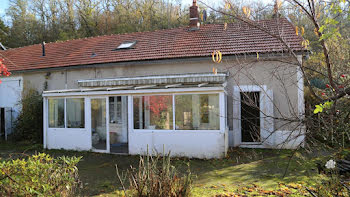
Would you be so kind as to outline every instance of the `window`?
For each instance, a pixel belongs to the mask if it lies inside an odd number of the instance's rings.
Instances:
[[[85,128],[85,117],[84,102],[84,98],[74,98],[66,99],[66,108],[65,105],[65,99],[61,98],[59,99],[48,99],[48,114],[49,128]],[[65,119],[65,108],[66,110],[66,122]]]
[[[102,98],[98,99],[91,99],[91,114],[93,114],[91,117],[91,128],[92,134],[91,138],[92,142],[92,147],[96,149],[102,150],[106,150],[107,149],[107,145],[106,141],[107,139],[106,116],[106,99]]]
[[[220,121],[219,98],[219,94],[192,94],[190,95],[175,95],[175,114],[176,130],[220,130]]]
[[[48,99],[48,107],[49,113],[48,111],[49,127],[52,128],[64,128],[64,99]]]
[[[120,96],[116,96],[118,97],[109,97],[109,119],[110,123],[117,124],[122,124],[122,100]]]
[[[182,95],[165,95],[139,96],[133,97],[133,105],[134,129],[143,129],[174,130],[220,130],[220,119],[219,98],[219,94],[186,94]],[[175,108],[175,117],[173,117],[173,111]],[[173,110],[173,102],[175,107]],[[173,121],[176,124],[173,126]]]
[[[134,115],[134,129],[150,129],[169,130],[173,130],[173,106],[172,95],[155,95],[153,96],[140,96],[134,97],[133,101]]]
[[[84,102],[84,98],[69,98],[67,99],[66,100],[66,105],[67,123],[67,128],[85,128],[85,117]]]
[[[129,41],[121,43],[116,49],[113,50],[127,49],[131,49],[130,48],[134,47],[134,45],[135,45],[137,41]]]

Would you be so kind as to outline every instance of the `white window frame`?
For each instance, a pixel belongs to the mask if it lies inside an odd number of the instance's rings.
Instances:
[[[266,146],[264,145],[271,145],[274,141],[274,137],[272,133],[274,129],[274,124],[272,116],[273,116],[273,92],[270,88],[269,90],[266,85],[242,85],[240,86],[234,86],[233,89],[233,142],[230,142],[235,146],[247,147],[254,148],[261,148]],[[242,142],[242,138],[241,115],[241,98],[240,94],[243,92],[259,92],[260,126],[260,130],[261,142]],[[265,117],[265,113],[267,116],[269,117]]]
[[[46,117],[48,118],[44,118],[45,124],[47,124],[48,129],[58,129],[56,130],[63,129],[83,129],[87,129],[86,122],[87,122],[86,111],[86,101],[87,103],[86,97],[47,97],[45,101],[44,99],[44,116],[48,116]],[[66,111],[67,103],[67,99],[73,99],[71,98],[80,99],[84,99],[84,127],[82,128],[68,128],[67,125],[67,109]],[[49,126],[49,117],[48,119],[49,113],[49,108],[48,103],[49,99],[63,99],[64,101],[64,127],[60,128],[52,127]],[[46,111],[46,115],[45,114]]]
[[[198,88],[174,88],[154,90],[154,89],[126,90],[97,91],[85,92],[73,92],[51,93],[43,93],[43,107],[44,111],[43,124],[44,125],[43,134],[44,148],[48,148],[49,144],[47,144],[48,137],[48,133],[53,132],[58,132],[67,130],[72,131],[84,130],[85,131],[91,132],[91,107],[90,98],[97,98],[106,97],[108,104],[108,98],[111,96],[128,96],[128,138],[128,142],[132,141],[131,140],[130,133],[143,132],[159,133],[170,132],[182,132],[187,133],[194,132],[209,133],[218,132],[223,133],[227,136],[227,128],[225,124],[225,94],[223,87],[202,87]],[[219,94],[220,120],[220,130],[134,130],[133,107],[133,96],[156,95],[175,95],[177,94]],[[66,128],[66,121],[64,128],[48,128],[48,99],[56,99],[58,98],[62,98],[66,100],[66,98],[84,98],[85,104],[85,128]],[[109,125],[109,105],[107,105],[107,123]],[[106,145],[109,146],[109,138]],[[66,104],[64,108],[66,112]],[[173,108],[173,112],[175,112],[175,108]],[[65,116],[65,122],[66,120],[66,114]],[[110,126],[107,124],[107,128]],[[104,152],[108,152],[108,150]]]
[[[109,96],[107,95],[105,96],[98,96],[88,97],[89,101],[89,126],[90,136],[92,136],[91,119],[91,100],[94,99],[105,99],[106,105],[106,150],[102,150],[96,149],[92,146],[92,140],[90,140],[91,146],[91,150],[95,152],[104,153],[110,153],[110,141],[109,124]]]
[[[174,103],[174,94],[172,93],[157,93],[153,94],[146,94],[136,95],[132,95],[132,103],[131,101],[132,107],[132,111],[131,113],[133,118],[132,121],[132,130],[137,131],[157,131],[166,132],[170,132],[174,131],[175,125],[173,125],[173,129],[135,129],[134,126],[134,112],[133,103],[134,97],[152,96],[172,96],[172,100],[173,114],[173,124],[174,122],[174,110],[175,112]]]
[[[48,129],[62,129],[66,128],[66,111],[65,113],[66,109],[66,99],[61,97],[51,97],[53,98],[48,98],[46,99],[47,103],[47,125]],[[55,100],[62,99],[63,99],[64,107],[63,105],[64,109],[63,114],[64,115],[63,120],[64,118],[64,127],[50,127],[49,118],[49,109],[50,111],[49,104],[49,100],[51,99]],[[44,104],[44,108],[45,110],[45,106]],[[44,101],[45,103],[45,100]]]
[[[129,119],[131,123],[129,126],[129,131],[136,132],[165,132],[163,133],[170,132],[202,132],[200,133],[207,132],[225,132],[226,127],[225,123],[226,121],[225,110],[225,93],[222,91],[218,92],[217,91],[213,92],[192,92],[170,93],[161,93],[149,94],[131,95],[131,99],[129,101],[129,110],[131,110],[131,113],[128,113],[132,116],[132,120],[129,116]],[[191,95],[194,94],[198,94],[196,95],[205,94],[218,94],[219,98],[219,111],[220,115],[219,119],[220,125],[218,130],[177,130],[175,127],[175,112],[176,108],[175,103],[175,96],[178,95]],[[166,130],[156,129],[134,129],[134,117],[133,100],[135,96],[156,96],[159,95],[172,95],[173,113],[173,129]]]
[[[86,126],[87,117],[86,119],[86,97],[66,97],[64,98],[65,102],[64,101],[65,109],[65,128],[70,129],[84,129],[88,128]],[[84,127],[82,128],[68,128],[67,125],[68,121],[67,120],[67,112],[66,108],[67,104],[67,99],[83,99],[84,101]]]

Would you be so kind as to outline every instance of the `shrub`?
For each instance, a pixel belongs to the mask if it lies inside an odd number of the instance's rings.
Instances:
[[[336,174],[332,174],[332,176],[328,178],[329,179],[323,181],[316,186],[316,191],[313,193],[317,195],[315,196],[330,197],[336,196],[339,197],[349,197],[350,193],[349,188],[349,184],[350,183],[341,181],[339,176]]]
[[[30,141],[34,143],[42,143],[43,127],[43,102],[42,95],[37,91],[33,89],[27,89],[23,94],[22,99],[20,103],[22,109],[15,123],[14,133],[11,136],[13,140],[20,141]]]
[[[42,153],[30,156],[26,159],[20,159],[4,161],[0,163],[0,196],[73,196],[75,193],[79,182],[78,177],[78,170],[76,166],[81,158],[73,157],[60,157],[55,159],[45,153]]]
[[[346,160],[337,160],[337,162],[331,159],[325,163],[321,162],[317,164],[319,169],[319,172],[322,172],[324,175],[323,179],[315,185],[315,189],[309,192],[314,196],[330,197],[334,196],[341,197],[349,197],[350,195],[350,183],[348,175],[348,164]]]
[[[182,176],[180,176],[175,167],[171,163],[170,156],[169,154],[161,158],[159,155],[155,157],[149,156],[149,155],[145,157],[141,156],[140,158],[139,165],[137,169],[131,166],[127,173],[125,177],[120,176],[117,166],[117,171],[118,177],[124,189],[125,195],[127,195],[125,188],[125,180],[129,180],[130,188],[131,193],[135,196],[140,197],[148,196],[157,197],[182,197],[189,196],[192,183],[191,174],[188,168],[187,173]]]

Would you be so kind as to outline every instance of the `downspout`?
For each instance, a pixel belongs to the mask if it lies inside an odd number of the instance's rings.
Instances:
[[[43,148],[46,149],[47,147],[47,124],[46,126],[47,122],[46,115],[47,115],[46,110],[47,112],[46,105],[46,97],[43,97]]]

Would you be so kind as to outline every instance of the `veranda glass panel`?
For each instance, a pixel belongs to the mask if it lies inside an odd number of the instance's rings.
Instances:
[[[220,130],[220,125],[219,94],[190,94],[188,95],[175,95],[175,114],[176,130]]]
[[[155,95],[153,96],[144,96],[134,97],[133,101],[134,115],[134,129],[150,129],[169,130],[173,130],[173,106],[172,95]]]
[[[109,134],[110,152],[117,153],[128,153],[128,100],[128,96],[116,96],[112,97],[109,97],[109,131],[108,129]]]
[[[106,99],[102,98],[104,99],[91,99],[91,117],[92,143],[93,148],[100,150],[105,150],[107,149],[106,142],[107,137],[106,118]]]
[[[64,128],[64,99],[48,99],[48,111],[49,127],[52,128]]]
[[[67,128],[85,128],[85,115],[84,102],[84,98],[68,98],[66,102],[67,125]]]

